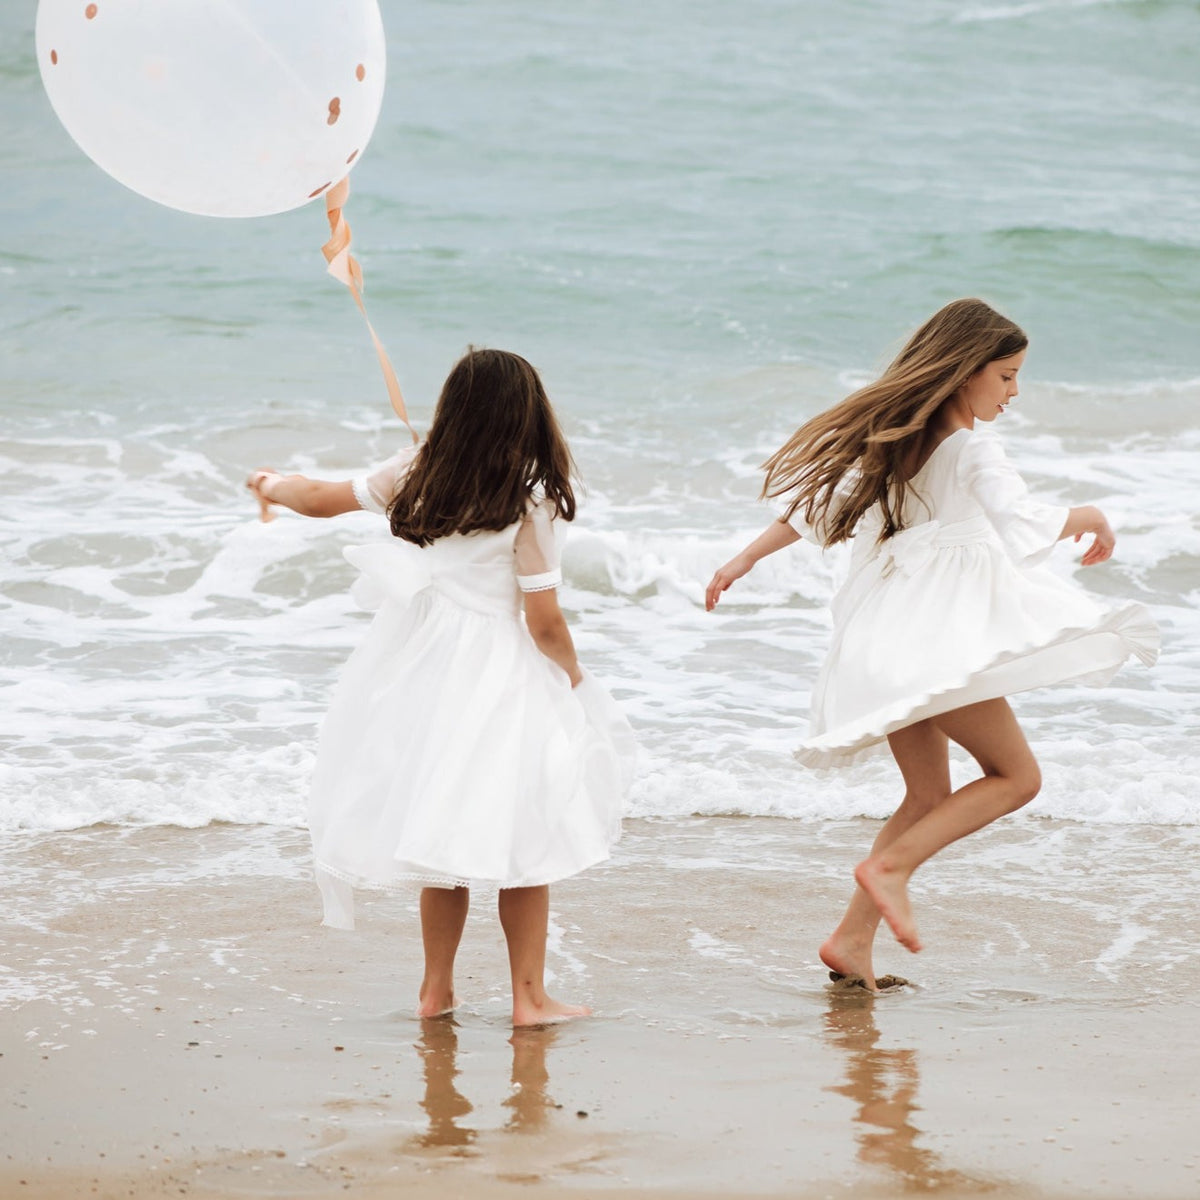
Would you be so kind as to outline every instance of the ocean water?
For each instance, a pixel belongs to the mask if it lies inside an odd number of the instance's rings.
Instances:
[[[816,821],[889,813],[898,793],[886,760],[825,777],[802,771],[788,753],[806,729],[808,690],[823,651],[840,558],[802,546],[763,562],[714,615],[703,612],[702,588],[714,569],[772,518],[756,500],[761,460],[802,420],[872,375],[926,315],[954,295],[981,294],[1022,323],[1033,339],[1020,400],[999,428],[1034,489],[1050,500],[1101,503],[1119,533],[1114,563],[1083,572],[1074,546],[1059,546],[1054,567],[1101,595],[1144,600],[1163,626],[1163,657],[1153,670],[1129,666],[1108,689],[1054,688],[1016,700],[1047,781],[1032,813],[1095,823],[1199,825],[1200,563],[1200,6],[1163,0],[823,5],[768,0],[542,5],[526,0],[383,0],[390,74],[379,128],[352,176],[351,218],[371,310],[421,425],[451,364],[469,343],[511,347],[540,366],[575,449],[587,496],[567,549],[565,599],[582,656],[626,704],[644,747],[633,815],[752,814]],[[0,832],[67,829],[99,823],[301,825],[318,721],[337,671],[369,619],[353,607],[341,546],[386,535],[376,517],[258,522],[241,480],[259,464],[345,478],[402,445],[361,320],[344,290],[324,275],[322,208],[241,222],[191,217],[152,206],[93,168],[57,123],[39,84],[30,1],[0,10],[0,356],[0,697]]]

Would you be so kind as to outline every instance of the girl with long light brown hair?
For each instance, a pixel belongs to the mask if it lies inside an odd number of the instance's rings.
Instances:
[[[557,596],[562,580],[558,543],[561,526],[575,517],[571,456],[538,374],[526,360],[507,351],[469,350],[445,381],[427,439],[360,478],[338,483],[260,469],[247,482],[261,501],[322,518],[360,509],[388,515],[394,540],[345,551],[364,576],[355,594],[378,611],[365,640],[351,657],[335,690],[322,730],[308,812],[326,925],[354,928],[353,886],[384,888],[418,884],[425,967],[417,1008],[419,1017],[435,1017],[456,1006],[453,971],[473,884],[495,887],[510,960],[514,1026],[535,1025],[585,1014],[586,1008],[551,999],[543,987],[550,884],[606,859],[619,834],[622,797],[630,772],[633,735],[607,693],[581,669]]]
[[[1049,505],[1033,499],[994,435],[978,427],[996,421],[1016,396],[1028,339],[1018,326],[978,299],[961,299],[946,305],[918,329],[880,378],[804,424],[765,464],[764,497],[785,500],[784,514],[743,551],[717,570],[705,593],[707,609],[760,559],[805,537],[823,546],[854,539],[848,577],[833,602],[834,625],[829,654],[812,690],[812,728],[795,757],[815,768],[844,765],[887,745],[905,785],[903,800],[855,871],[856,887],[843,918],[819,952],[831,974],[876,990],[872,949],[881,916],[910,952],[922,948],[906,887],[914,870],[944,847],[1030,802],[1040,789],[1040,771],[1005,696],[1068,680],[1105,683],[1131,653],[1151,664],[1157,655],[1158,631],[1141,604],[1109,610],[1040,565],[1059,539],[1092,536],[1080,562],[1089,567],[1111,558],[1115,537],[1098,507]],[[982,775],[957,790],[951,789],[948,747],[952,740],[974,758]]]

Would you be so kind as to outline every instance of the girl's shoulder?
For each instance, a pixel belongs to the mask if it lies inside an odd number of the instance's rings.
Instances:
[[[937,444],[926,463],[927,466],[936,459],[946,463],[959,461],[964,455],[970,455],[976,443],[977,430],[971,428],[963,427],[953,431]]]
[[[957,430],[948,440],[956,443],[952,454],[960,473],[1000,466],[1009,465],[1010,461],[1001,437],[992,428],[973,428]]]
[[[978,470],[1007,463],[1008,459],[1001,440],[991,429],[962,427],[953,431],[938,444],[912,479],[916,481],[920,476],[947,475],[961,479]]]
[[[541,488],[535,488],[528,496],[521,522],[525,524],[530,522],[547,525],[558,522],[560,518],[560,513],[553,499],[547,497]]]

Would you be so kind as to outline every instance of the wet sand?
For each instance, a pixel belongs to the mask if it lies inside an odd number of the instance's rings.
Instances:
[[[592,1004],[597,1015],[562,1027],[514,1032],[509,1025],[504,950],[490,897],[478,896],[460,958],[458,1015],[424,1024],[411,1015],[421,965],[414,896],[364,896],[355,935],[321,929],[304,833],[260,827],[98,829],[0,840],[8,900],[0,930],[0,1042],[4,1139],[0,1197],[458,1197],[563,1196],[835,1196],[1190,1197],[1199,1194],[1200,1019],[1200,830],[1018,820],[960,844],[924,870],[914,894],[926,951],[913,957],[881,937],[877,968],[909,975],[912,985],[878,998],[830,985],[814,951],[843,904],[852,867],[878,826],[866,821],[814,824],[765,819],[700,819],[683,822],[631,822],[614,863],[552,889],[553,992]]]

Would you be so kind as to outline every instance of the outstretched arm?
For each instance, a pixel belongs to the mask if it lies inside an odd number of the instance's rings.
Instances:
[[[543,654],[559,665],[567,674],[573,687],[579,684],[582,677],[572,637],[560,607],[555,587],[523,593],[526,623],[533,640]]]
[[[247,480],[245,486],[259,498],[264,522],[273,518],[268,507],[276,503],[305,516],[316,517],[330,517],[359,510],[360,506],[351,481],[334,482],[311,479],[302,475],[281,475],[270,469],[258,469]]]
[[[747,574],[759,560],[799,540],[800,536],[792,526],[782,519],[778,519],[742,551],[727,563],[716,571],[706,590],[706,610],[710,611],[715,608],[722,593],[736,580]]]
[[[1059,536],[1060,540],[1071,536],[1078,543],[1085,534],[1093,534],[1095,538],[1082,556],[1081,565],[1093,565],[1107,560],[1112,556],[1115,545],[1115,536],[1105,516],[1099,508],[1090,505],[1069,508],[1067,520]]]

